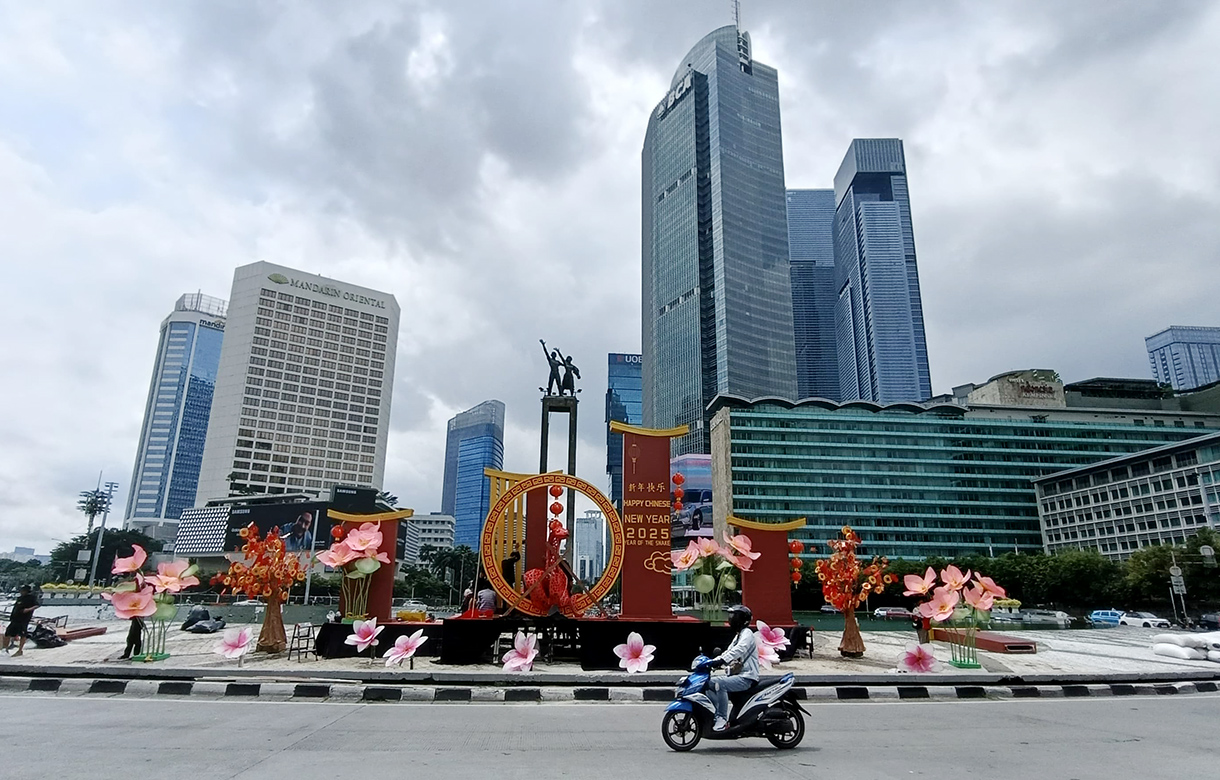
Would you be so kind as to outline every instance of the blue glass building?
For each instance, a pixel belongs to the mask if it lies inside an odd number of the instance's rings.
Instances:
[[[1220,380],[1220,327],[1173,326],[1145,339],[1154,378],[1163,383],[1171,385],[1175,390],[1191,390]]]
[[[835,312],[841,400],[865,399],[885,404],[930,399],[932,393],[902,140],[896,139],[855,139],[833,181],[836,201],[834,248],[837,297]]]
[[[797,387],[798,398],[818,397],[839,400],[839,368],[837,354],[834,310],[838,292],[835,283],[834,236],[835,198],[833,189],[789,190],[787,194],[787,211]]]
[[[607,473],[610,479],[610,499],[621,512],[623,463],[622,456],[622,435],[609,431],[609,422],[616,421],[638,425],[643,422],[641,356],[637,354],[608,353],[608,387],[606,396],[607,450]]]
[[[223,300],[200,294],[188,294],[180,297],[173,312],[163,322],[125,515],[125,523],[150,531],[163,521],[179,519],[183,510],[194,505],[223,339],[227,304]]]
[[[650,116],[642,153],[642,359],[644,424],[651,427],[691,426],[689,435],[673,440],[673,455],[708,451],[706,404],[720,392],[793,398],[797,394],[788,254],[788,241],[777,71],[752,59],[749,35],[729,25],[707,35],[680,61],[667,94]]]
[[[490,484],[484,474],[484,468],[502,469],[503,463],[503,440],[505,405],[497,400],[489,400],[455,416],[448,423],[444,474],[442,492],[442,513],[455,517],[454,546],[466,545],[477,551],[483,523],[490,508]]]

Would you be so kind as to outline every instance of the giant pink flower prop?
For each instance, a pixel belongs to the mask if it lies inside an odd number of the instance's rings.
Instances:
[[[756,650],[759,663],[763,668],[771,668],[772,664],[779,663],[780,659],[776,648],[761,641],[756,641]]]
[[[736,552],[740,558],[748,559],[750,561],[757,560],[761,554],[752,551],[752,543],[748,536],[744,535],[730,536],[727,540],[728,546]]]
[[[504,654],[502,658],[504,671],[529,671],[532,667],[533,662],[538,653],[536,646],[537,636],[532,634],[528,636],[518,630],[514,640],[514,647]]]
[[[721,546],[713,539],[704,537],[697,540],[698,551],[700,558],[706,558],[721,552]]]
[[[983,588],[979,583],[974,586],[963,591],[966,602],[975,609],[986,612],[991,610],[993,606],[994,596],[991,592]]]
[[[214,646],[213,651],[231,660],[238,659],[250,651],[253,637],[253,631],[249,626],[238,629],[229,629],[223,635],[221,641]]]
[[[698,545],[692,540],[685,549],[680,551],[675,550],[670,553],[672,558],[673,568],[678,571],[683,571],[689,569],[697,563],[700,557],[700,553]]]
[[[177,593],[185,588],[199,585],[199,579],[192,574],[184,576],[191,567],[190,561],[176,560],[171,562],[158,564],[158,573],[147,578],[148,582],[153,585],[157,593],[168,592]]]
[[[376,523],[364,523],[359,528],[349,532],[343,540],[350,549],[358,553],[375,550],[380,547],[384,536]]]
[[[340,568],[352,561],[362,556],[358,553],[350,548],[345,540],[334,544],[328,549],[317,556],[318,561],[331,568]]]
[[[133,555],[129,557],[123,558],[116,557],[113,563],[112,574],[120,574],[138,572],[144,564],[147,558],[147,553],[139,544],[133,545]]]
[[[941,579],[945,586],[954,591],[960,590],[971,580],[971,573],[968,569],[964,576],[960,570],[955,565],[948,565],[941,573]]]
[[[655,646],[645,644],[640,634],[636,632],[630,632],[626,643],[617,646],[612,650],[620,659],[619,665],[629,673],[645,672],[654,658]]]
[[[904,584],[906,588],[904,595],[908,596],[925,595],[931,591],[936,581],[936,573],[932,567],[928,567],[925,573],[922,577],[916,574],[912,574],[904,576]]]
[[[940,622],[949,618],[953,613],[954,608],[958,603],[960,599],[959,593],[945,585],[936,589],[931,600],[919,605],[918,612],[924,617],[936,622]]]
[[[992,578],[976,574],[975,577],[976,584],[983,590],[990,594],[995,598],[1002,598],[1006,597],[1006,590],[994,582]]]
[[[104,599],[111,601],[117,619],[127,620],[137,617],[147,617],[152,615],[157,611],[157,606],[154,600],[154,587],[148,586],[135,591],[124,591],[102,594]]]
[[[386,666],[399,665],[404,661],[412,657],[423,643],[427,641],[427,637],[423,635],[423,629],[419,629],[412,635],[401,635],[383,656],[386,660]]]
[[[384,630],[385,626],[378,626],[375,617],[368,620],[354,620],[353,625],[353,634],[346,637],[345,643],[355,645],[358,652],[362,652],[377,643],[377,636]]]
[[[791,644],[791,640],[785,636],[785,631],[781,628],[773,628],[761,620],[757,622],[757,633],[758,642],[769,646],[778,650]]]
[[[930,643],[926,644],[909,643],[904,651],[900,653],[898,667],[900,671],[919,673],[935,672],[941,670],[941,663],[933,656],[933,647]]]

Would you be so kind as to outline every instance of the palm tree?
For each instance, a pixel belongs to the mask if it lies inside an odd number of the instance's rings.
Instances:
[[[88,523],[86,537],[91,534],[95,517],[105,512],[108,507],[110,496],[105,492],[99,489],[92,491],[84,491],[80,493],[80,499],[77,505],[78,509],[88,517]]]
[[[391,507],[396,507],[399,500],[398,497],[386,491],[379,491],[376,499]]]

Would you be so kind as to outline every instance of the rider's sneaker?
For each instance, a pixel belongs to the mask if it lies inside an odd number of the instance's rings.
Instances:
[[[720,717],[716,717],[713,727],[713,731],[718,732],[724,731],[727,726],[727,719]]]

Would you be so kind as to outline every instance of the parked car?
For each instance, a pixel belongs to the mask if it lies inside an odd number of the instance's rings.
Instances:
[[[1124,613],[1119,610],[1110,609],[1108,610],[1095,610],[1089,614],[1088,618],[1091,623],[1096,626],[1117,626]]]
[[[836,614],[842,611],[832,605],[828,604],[823,604],[820,609],[820,612],[825,613]]]
[[[1210,613],[1201,615],[1199,622],[1199,627],[1216,631],[1220,631],[1220,613]]]
[[[912,611],[902,607],[880,607],[874,610],[873,617],[879,619],[900,619],[909,620],[913,618],[914,614]]]
[[[1132,626],[1139,626],[1147,628],[1170,628],[1170,622],[1166,619],[1160,618],[1151,613],[1145,612],[1126,612],[1121,617],[1119,621],[1119,625]]]

